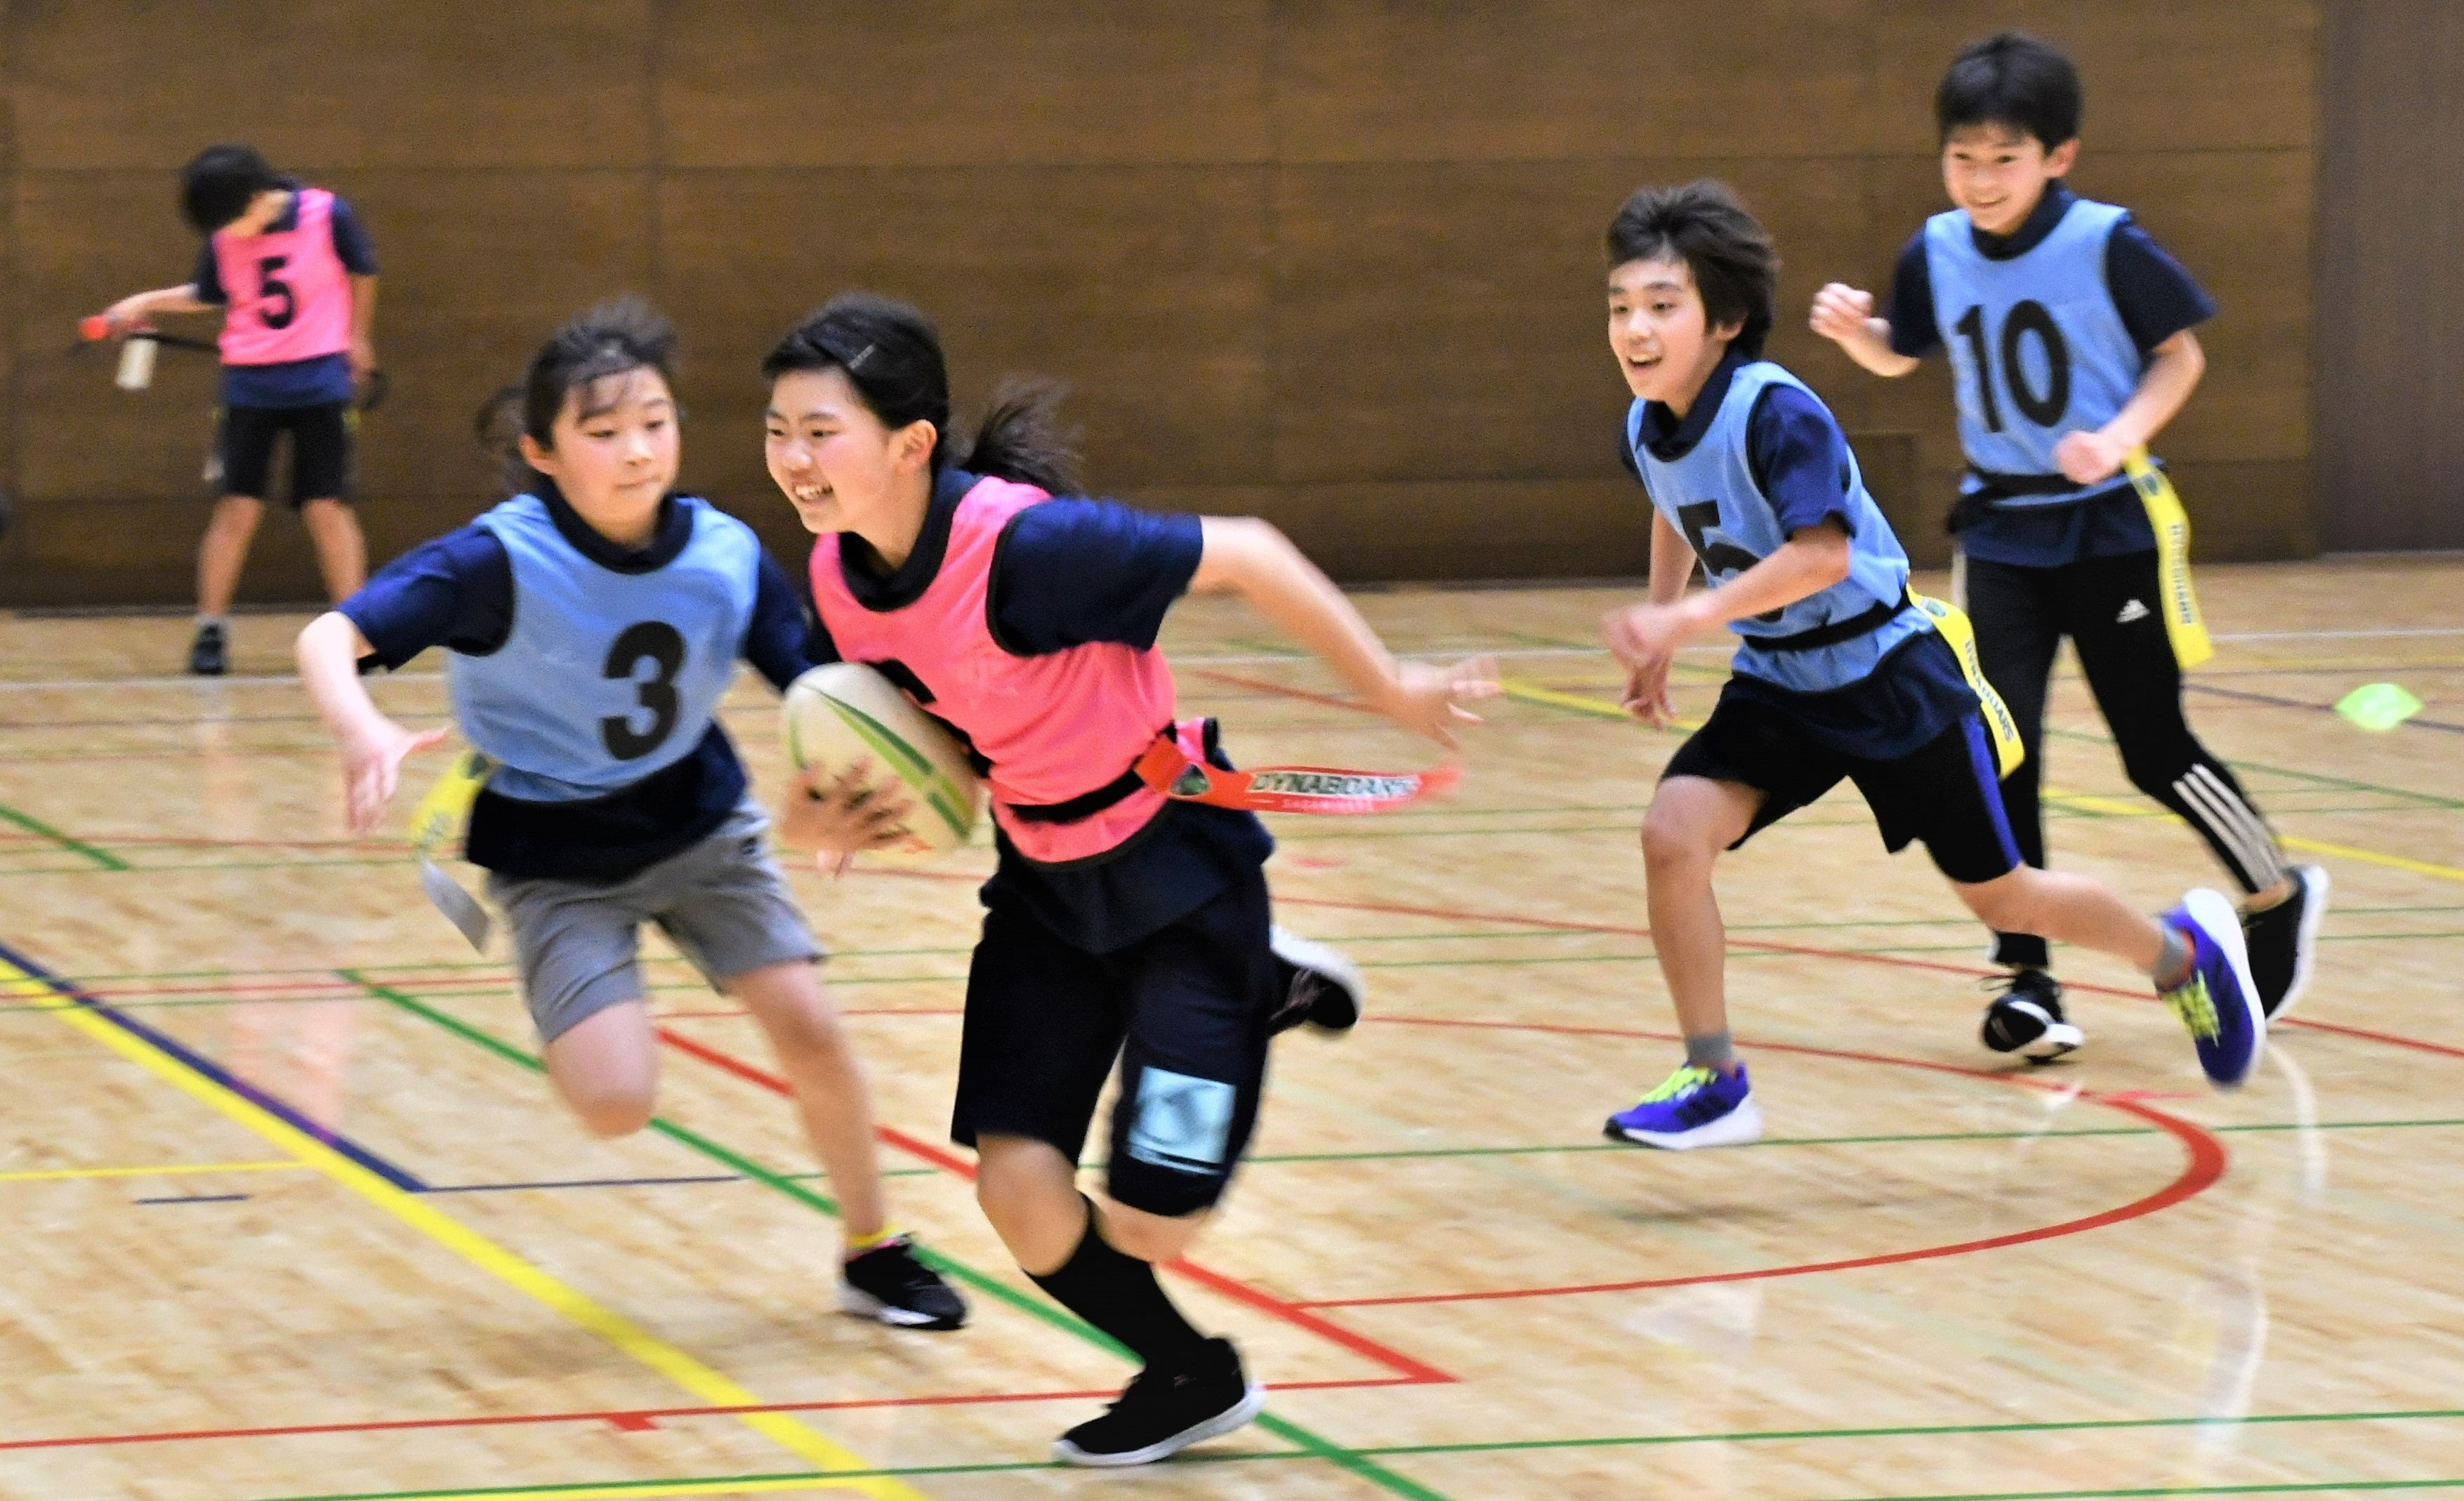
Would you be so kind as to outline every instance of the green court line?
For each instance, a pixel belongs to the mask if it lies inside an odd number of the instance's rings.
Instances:
[[[0,804],[0,818],[40,838],[50,840],[64,850],[80,856],[105,870],[127,871],[132,867],[107,851],[63,833],[21,811],[5,804]],[[0,874],[53,874],[60,872],[43,870],[11,871]]]
[[[1560,928],[1500,928],[1480,930],[1400,933],[1315,935],[1321,942],[1336,945],[1482,940],[1563,941],[1624,938],[1632,935]],[[146,980],[205,979],[334,973],[328,965],[159,970],[107,971],[62,975],[63,980],[91,988],[109,983]],[[1974,920],[1965,915],[1914,919],[1858,919],[1727,925],[1728,932],[1771,932],[1940,926],[1973,927]],[[512,967],[502,960],[404,961],[371,968],[382,972],[491,970],[511,978]],[[835,959],[908,956],[944,956],[973,951],[971,944],[881,948],[838,947],[831,952]],[[2336,916],[2464,912],[2464,903],[2354,905],[2337,904]],[[640,960],[644,965],[678,967],[691,963],[681,955],[644,954]],[[110,997],[115,1005],[134,1004]]]
[[[2090,1138],[2167,1136],[2159,1128],[2135,1126],[2033,1131],[2023,1130],[1857,1135],[1795,1138],[1765,1138],[1748,1144],[1750,1148]],[[1292,1164],[1597,1153],[1633,1153],[1629,1144],[1602,1142],[1591,1142],[1319,1153],[1254,1154],[1243,1158],[1245,1164]],[[2464,1127],[2464,1118],[2409,1120],[2255,1123],[2207,1126],[2203,1128],[2216,1134],[2277,1133],[2308,1129],[2343,1131],[2379,1129]]]
[[[2228,1420],[2199,1417],[1639,1435],[1361,1447],[1351,1454],[1363,1460],[1714,1444],[1785,1443],[1853,1439],[1918,1438],[2385,1422],[2450,1421],[2464,1417],[2464,1409],[2258,1415]],[[803,1481],[902,1478],[1058,1469],[1064,1468],[1048,1461],[885,1468],[865,1470],[819,1471],[473,1489],[400,1490],[283,1498],[279,1501],[482,1501],[495,1496],[551,1501],[559,1495],[642,1494],[710,1492],[731,1484],[771,1490]],[[2248,1483],[2230,1485],[1889,1495],[1861,1501],[2071,1501],[2172,1495],[2230,1495],[2464,1488],[2464,1479]],[[1170,1466],[1232,1465],[1319,1457],[1307,1449],[1242,1453],[1194,1452],[1175,1457]]]
[[[980,1294],[1114,1355],[1129,1359],[1129,1352],[1100,1331],[1055,1305],[1030,1295],[935,1251],[918,1245],[918,1259]],[[1262,1412],[1256,1421],[1264,1429],[1299,1447],[1306,1456],[1326,1460],[1392,1493],[1419,1501],[1447,1501],[1441,1495],[1273,1413]],[[662,1116],[652,1118],[649,1125],[667,1137],[833,1219],[839,1214],[834,1201]],[[488,1033],[426,1005],[406,993],[368,982],[353,970],[335,971],[384,1001],[534,1073],[544,1074],[543,1062]]]

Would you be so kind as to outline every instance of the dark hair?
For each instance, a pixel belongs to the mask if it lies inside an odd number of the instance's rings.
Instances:
[[[671,381],[676,337],[671,323],[641,296],[628,294],[594,307],[562,326],[534,353],[520,380],[495,392],[474,415],[474,432],[482,446],[502,455],[505,483],[515,491],[535,490],[547,481],[522,459],[517,439],[525,433],[543,447],[553,447],[553,425],[570,392],[581,392],[579,416],[584,420],[614,408],[622,390],[603,391],[603,383],[636,370],[649,369]]]
[[[182,209],[185,217],[200,233],[211,234],[243,216],[258,193],[286,185],[286,182],[253,146],[242,143],[219,143],[207,147],[187,163],[182,173]]]
[[[1703,299],[1707,324],[1741,323],[1743,328],[1731,344],[1749,359],[1759,359],[1773,319],[1779,260],[1768,234],[1725,184],[1707,179],[1682,185],[1640,189],[1626,200],[1606,233],[1611,266],[1663,257],[1686,262]]]
[[[925,315],[906,302],[861,291],[837,295],[782,337],[761,361],[760,374],[771,381],[789,372],[840,369],[869,409],[890,428],[929,421],[937,431],[930,465],[935,475],[951,467],[1036,487],[1055,495],[1078,491],[1075,434],[1060,426],[1057,410],[1063,389],[1053,381],[1017,377],[1001,382],[971,441],[954,434],[946,362],[936,331]]]
[[[1991,124],[2033,136],[2048,152],[2078,137],[2082,108],[2082,90],[2078,71],[2068,56],[2050,44],[2021,32],[2004,32],[1966,46],[1957,55],[1936,89],[1935,111],[1941,141],[1961,127]]]

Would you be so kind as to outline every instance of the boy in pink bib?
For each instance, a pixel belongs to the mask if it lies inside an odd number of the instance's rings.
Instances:
[[[291,501],[313,538],[327,591],[339,602],[365,580],[365,543],[348,502],[355,385],[376,368],[371,334],[378,278],[374,250],[346,200],[276,173],[251,146],[209,146],[183,174],[183,213],[207,239],[190,283],[124,297],[104,315],[117,333],[140,327],[159,314],[225,311],[219,344],[224,373],[217,461],[224,489],[201,545],[198,572],[199,613],[188,670],[205,676],[228,671],[228,612],[269,489],[275,439],[291,437]]]
[[[857,294],[833,299],[769,355],[768,468],[818,541],[811,573],[820,624],[807,655],[871,663],[964,739],[983,769],[993,799],[999,866],[980,893],[987,914],[971,966],[952,1138],[979,1151],[978,1199],[1023,1271],[1053,1297],[1133,1352],[1145,1368],[1107,1413],[1062,1435],[1056,1457],[1089,1467],[1144,1464],[1250,1422],[1264,1403],[1229,1341],[1197,1332],[1156,1282],[1153,1265],[1180,1256],[1226,1187],[1254,1128],[1271,1034],[1303,1019],[1338,1032],[1357,1018],[1359,975],[1340,955],[1272,927],[1263,866],[1273,843],[1252,812],[1163,797],[1135,770],[1175,719],[1173,677],[1154,643],[1166,612],[1183,592],[1235,592],[1330,663],[1367,706],[1448,747],[1470,701],[1497,691],[1487,663],[1397,664],[1341,594],[1275,530],[1261,521],[1154,514],[1077,496],[1043,393],[999,399],[971,444],[951,434],[948,378],[935,331],[913,307]],[[788,792],[781,840],[841,856],[886,841],[904,811],[880,793],[802,781]],[[1096,1104],[1117,1058],[1122,1085],[1111,1125],[1106,1205],[1080,1194],[1076,1169]],[[1193,731],[1185,739],[1228,771],[1221,752]]]

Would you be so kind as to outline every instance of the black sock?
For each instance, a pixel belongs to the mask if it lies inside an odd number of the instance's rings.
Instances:
[[[1145,1365],[1167,1369],[1185,1364],[1207,1338],[1191,1325],[1166,1295],[1150,1264],[1124,1253],[1103,1239],[1092,1201],[1089,1202],[1086,1232],[1067,1261],[1048,1274],[1028,1274],[1050,1296],[1132,1351]]]

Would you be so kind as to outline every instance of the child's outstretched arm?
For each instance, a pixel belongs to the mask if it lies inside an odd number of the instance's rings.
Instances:
[[[114,333],[122,333],[142,325],[150,317],[163,314],[190,314],[221,311],[218,306],[199,300],[195,283],[135,294],[113,304],[103,315]]]
[[[450,732],[444,728],[415,733],[394,723],[377,707],[359,680],[358,662],[374,651],[355,623],[341,612],[331,610],[313,620],[297,637],[295,651],[301,678],[319,714],[338,740],[345,785],[348,827],[355,836],[372,829],[396,790],[401,763],[411,753],[442,743]]]
[[[1670,602],[1659,602],[1661,548],[1654,544],[1654,600],[1610,613],[1603,624],[1610,649],[1631,672],[1639,672],[1656,661],[1662,662],[1690,637],[1724,627],[1735,620],[1779,609],[1846,579],[1851,564],[1849,539],[1837,519],[1796,530],[1781,548],[1718,587]]]
[[[2055,459],[2066,478],[2079,485],[2095,485],[2114,476],[2131,451],[2145,445],[2179,413],[2202,378],[2206,363],[2203,349],[2191,330],[2181,330],[2155,347],[2134,395],[2103,427],[2067,432],[2056,445]]]
[[[1462,705],[1499,693],[1493,662],[1479,658],[1443,665],[1397,662],[1350,601],[1277,528],[1260,519],[1205,517],[1202,521],[1203,555],[1189,586],[1192,593],[1234,593],[1325,661],[1368,706],[1400,725],[1452,749],[1457,727],[1481,721]]]
[[[1836,282],[1824,285],[1815,296],[1810,322],[1814,332],[1838,344],[1857,363],[1872,373],[1887,378],[1902,377],[1917,369],[1922,359],[1899,353],[1890,347],[1891,323],[1874,315],[1875,298],[1871,293]]]

